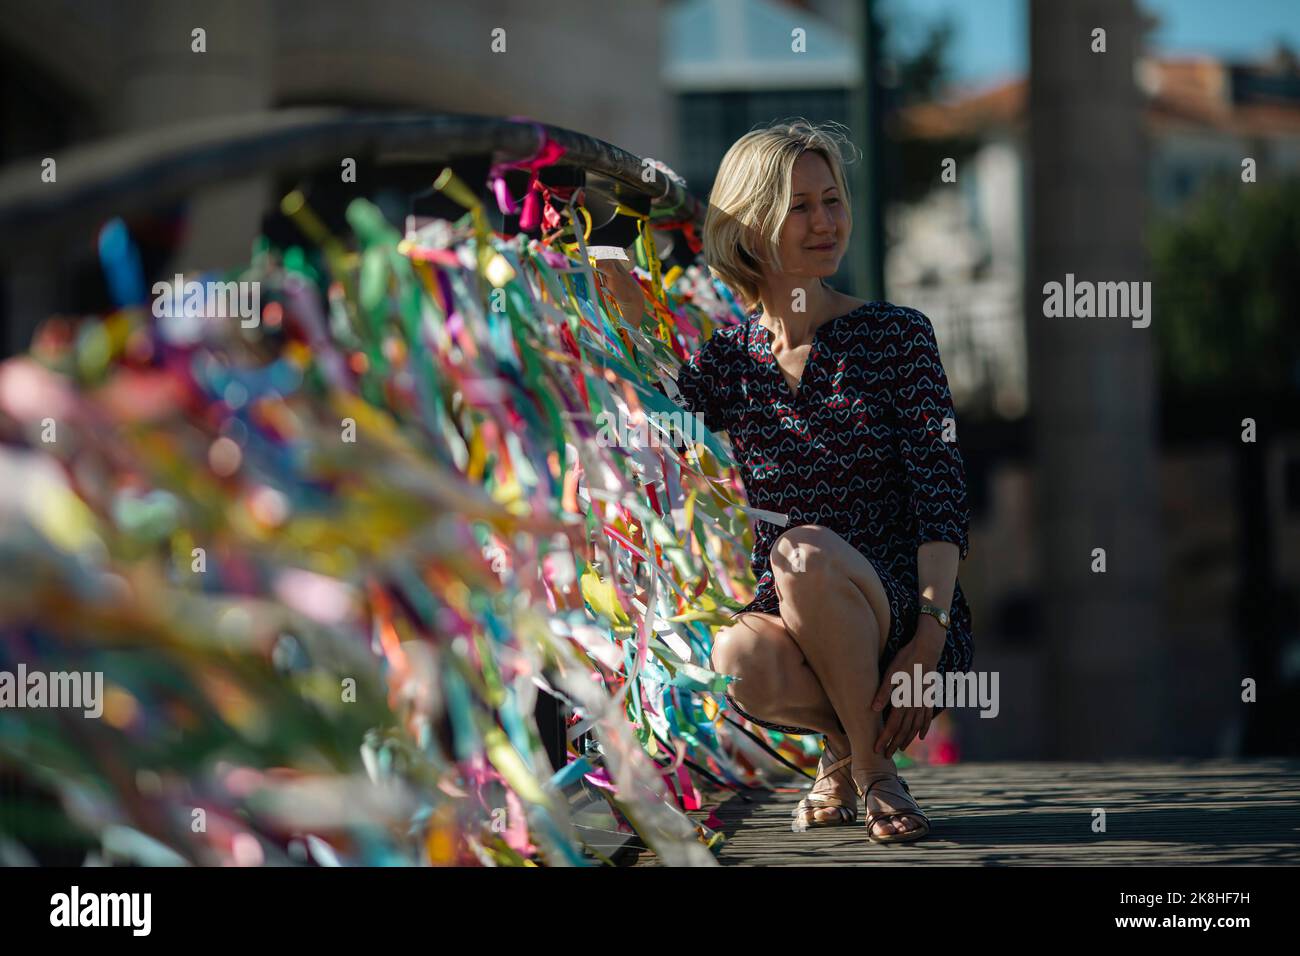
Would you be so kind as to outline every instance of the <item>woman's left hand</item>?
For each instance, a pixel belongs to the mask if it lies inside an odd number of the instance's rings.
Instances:
[[[895,687],[894,674],[904,673],[909,685],[915,681],[915,664],[920,664],[923,679],[936,669],[943,650],[946,634],[939,624],[927,615],[922,615],[916,635],[898,651],[889,664],[873,701],[873,709],[879,713],[889,701]],[[923,739],[933,717],[933,708],[928,706],[914,706],[909,703],[904,706],[892,705],[890,715],[877,739],[874,749],[876,753],[890,758],[896,751],[905,749],[919,732]],[[913,688],[912,698],[919,698],[922,688]]]

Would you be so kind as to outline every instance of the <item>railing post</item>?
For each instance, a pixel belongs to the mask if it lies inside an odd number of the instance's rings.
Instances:
[[[560,701],[545,691],[539,691],[534,712],[540,736],[553,770],[557,772],[567,766],[566,731],[566,709]]]

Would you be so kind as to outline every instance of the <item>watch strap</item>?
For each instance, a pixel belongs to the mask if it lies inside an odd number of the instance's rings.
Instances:
[[[920,602],[919,612],[922,614],[929,614],[937,619],[943,627],[947,628],[951,622],[951,616],[949,611],[929,602]]]

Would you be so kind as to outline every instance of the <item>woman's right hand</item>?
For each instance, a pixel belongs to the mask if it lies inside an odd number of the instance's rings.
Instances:
[[[595,261],[594,267],[601,275],[607,288],[614,297],[625,318],[634,324],[639,321],[645,306],[645,298],[642,288],[632,272],[627,262],[619,259],[604,259]]]

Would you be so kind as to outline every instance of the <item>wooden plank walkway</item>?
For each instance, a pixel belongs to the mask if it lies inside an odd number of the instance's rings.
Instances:
[[[856,825],[793,833],[790,814],[800,795],[759,790],[740,795],[725,791],[704,793],[705,809],[688,815],[703,822],[715,808],[728,840],[717,856],[722,865],[750,866],[886,864],[929,865],[991,865],[1300,864],[1300,760],[1265,760],[1188,760],[1099,763],[978,763],[910,768],[902,773],[935,828],[930,836],[915,844],[900,846],[873,845],[866,837],[861,812]],[[628,865],[658,865],[652,852],[642,849],[629,852]],[[1105,809],[1106,832],[1093,832],[1093,810]]]

